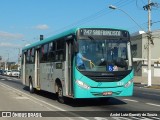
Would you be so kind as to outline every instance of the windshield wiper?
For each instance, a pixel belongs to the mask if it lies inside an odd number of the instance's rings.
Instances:
[[[92,36],[88,36],[89,39],[94,40],[95,40]]]

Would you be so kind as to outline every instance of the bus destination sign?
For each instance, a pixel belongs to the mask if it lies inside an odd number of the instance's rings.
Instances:
[[[121,36],[121,31],[117,30],[101,29],[81,29],[80,32],[81,35],[86,36],[91,36],[89,35],[98,36]]]

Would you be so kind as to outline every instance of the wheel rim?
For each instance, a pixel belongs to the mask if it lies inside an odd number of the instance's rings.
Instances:
[[[58,100],[60,103],[64,103],[63,93],[62,88],[61,86],[58,86]]]
[[[63,96],[62,89],[60,86],[58,89],[58,97],[62,97]]]
[[[32,91],[32,86],[31,81],[29,85],[30,91]]]
[[[33,93],[33,86],[31,80],[29,83],[29,89],[30,93]]]

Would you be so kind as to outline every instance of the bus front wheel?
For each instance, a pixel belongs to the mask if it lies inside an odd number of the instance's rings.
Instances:
[[[59,102],[63,104],[65,103],[65,98],[64,100],[63,92],[62,85],[58,85],[58,93],[57,91],[58,98],[58,102]]]

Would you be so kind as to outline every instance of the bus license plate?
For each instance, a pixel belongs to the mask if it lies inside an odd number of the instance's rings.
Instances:
[[[112,91],[108,91],[110,92],[103,92],[102,94],[103,96],[112,95]]]

